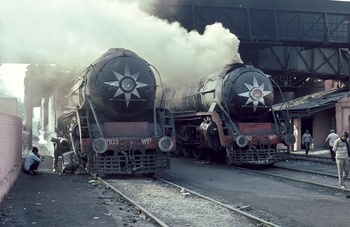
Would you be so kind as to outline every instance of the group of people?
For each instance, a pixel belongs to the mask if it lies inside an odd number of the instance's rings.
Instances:
[[[53,172],[58,172],[58,160],[61,155],[62,157],[62,168],[61,172],[69,171],[72,173],[79,168],[79,163],[75,161],[74,156],[74,152],[70,150],[70,145],[68,140],[64,138],[52,138],[50,142],[53,142],[54,147],[53,168]],[[25,158],[22,165],[22,170],[23,172],[31,175],[35,175],[40,163],[44,160],[44,157],[40,157],[38,148],[34,146],[30,152],[26,152],[28,146],[27,144],[22,146],[22,155],[25,154]],[[24,143],[24,136],[22,136],[22,138]]]
[[[330,132],[325,141],[328,145],[332,161],[336,161],[339,181],[338,185],[343,188],[346,188],[345,181],[349,173],[349,159],[350,155],[349,142],[349,136],[348,132],[345,132],[340,136],[336,134],[334,129],[331,129]],[[304,145],[306,155],[309,152],[311,143],[315,142],[307,129],[302,137],[302,144]]]

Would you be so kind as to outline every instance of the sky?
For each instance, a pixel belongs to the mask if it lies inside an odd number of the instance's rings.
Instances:
[[[0,79],[3,83],[7,92],[9,92],[9,95],[13,97],[17,97],[19,101],[23,102],[24,96],[24,80],[27,64],[4,64],[0,66]]]
[[[132,50],[151,64],[155,66],[159,72],[165,85],[181,81],[196,80],[205,76],[229,63],[242,62],[238,53],[239,41],[237,37],[219,23],[208,25],[203,35],[195,31],[186,31],[178,22],[170,23],[150,15],[140,10],[138,6],[139,1],[143,4],[153,2],[149,0],[64,0],[0,0],[0,59],[5,63],[47,63],[67,65],[68,68],[73,68],[78,65],[89,65],[110,48],[120,47]],[[16,78],[11,74],[5,73],[6,77]],[[23,77],[19,74],[18,81]],[[1,71],[7,71],[7,67]]]

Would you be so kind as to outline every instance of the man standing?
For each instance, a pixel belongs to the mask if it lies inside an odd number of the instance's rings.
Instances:
[[[307,155],[310,149],[311,142],[312,143],[314,142],[312,137],[310,133],[309,134],[309,130],[306,130],[302,137],[302,144],[303,144],[305,148],[306,154]]]
[[[331,129],[329,134],[326,139],[326,143],[328,143],[331,157],[332,160],[335,161],[335,153],[333,152],[333,148],[335,140],[336,140],[340,137],[335,133],[334,129]]]
[[[59,156],[60,156],[64,155],[62,154],[70,150],[70,145],[68,140],[64,138],[59,137],[57,138],[52,138],[51,141],[53,142],[54,148],[53,168],[53,172],[58,172],[57,169],[58,160]]]
[[[38,149],[37,147],[33,147],[31,152],[28,154],[23,163],[22,169],[23,167],[23,172],[31,175],[35,175],[37,170],[40,163],[40,162],[44,160],[44,157],[40,158],[40,156],[38,153]]]
[[[339,182],[338,185],[343,188],[346,188],[345,181],[349,173],[349,159],[348,161],[349,153],[349,147],[348,142],[349,134],[345,131],[341,136],[341,137],[337,139],[334,143],[333,150],[335,153],[336,162],[337,166]]]

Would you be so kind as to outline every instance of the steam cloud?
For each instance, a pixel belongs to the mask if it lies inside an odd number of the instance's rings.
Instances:
[[[178,81],[185,81],[191,78],[195,79],[205,76],[229,63],[242,62],[238,53],[239,39],[219,23],[208,26],[202,35],[194,31],[187,31],[178,23],[170,23],[148,14],[139,9],[138,3],[146,4],[144,0],[125,1],[121,0],[108,1],[104,0],[11,0],[0,0],[0,62],[6,63],[49,63],[66,65],[70,68],[79,65],[88,65],[109,49],[118,47],[132,50],[157,68],[162,77],[163,83],[168,84]]]

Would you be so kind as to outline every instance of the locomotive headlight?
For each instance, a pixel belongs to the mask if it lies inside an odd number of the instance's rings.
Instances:
[[[158,142],[158,145],[161,150],[165,152],[168,152],[172,150],[174,146],[174,144],[172,138],[166,136],[162,137]]]
[[[253,100],[258,101],[263,97],[263,93],[261,89],[259,88],[255,88],[251,91],[250,95]]]
[[[96,138],[94,139],[92,144],[93,148],[93,149],[95,152],[100,154],[105,152],[107,149],[108,148],[108,144],[106,140],[100,137],[101,138]]]
[[[121,80],[120,85],[121,85],[121,89],[125,92],[131,92],[136,88],[136,84],[135,80],[131,77],[125,77]]]
[[[248,139],[247,137],[243,135],[240,135],[236,137],[235,140],[236,144],[240,147],[245,147],[248,143]]]

